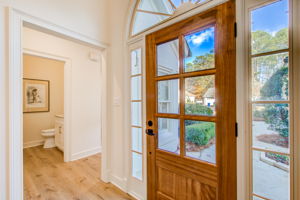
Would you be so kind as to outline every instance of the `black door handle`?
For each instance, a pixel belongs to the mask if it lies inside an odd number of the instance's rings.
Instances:
[[[153,129],[146,129],[146,134],[150,136],[154,136],[155,134],[153,131]]]

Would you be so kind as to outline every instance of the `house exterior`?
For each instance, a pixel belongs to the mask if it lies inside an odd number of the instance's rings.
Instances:
[[[204,105],[209,106],[207,107],[214,106],[215,104],[215,94],[214,96],[215,92],[215,88],[209,88],[203,96],[203,99]]]

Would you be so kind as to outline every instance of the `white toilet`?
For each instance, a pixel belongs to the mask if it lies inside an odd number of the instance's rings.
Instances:
[[[41,135],[45,138],[44,147],[45,148],[52,148],[56,146],[55,143],[55,129],[46,129],[48,130],[43,130],[41,131]]]

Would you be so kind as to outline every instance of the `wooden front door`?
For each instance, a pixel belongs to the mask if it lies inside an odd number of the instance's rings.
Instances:
[[[236,123],[235,48],[235,5],[230,1],[214,8],[148,35],[146,39],[147,81],[147,162],[148,200],[158,199],[165,200],[237,200],[236,161]]]

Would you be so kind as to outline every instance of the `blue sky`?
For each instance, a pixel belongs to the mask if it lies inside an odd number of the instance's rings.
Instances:
[[[288,26],[288,0],[280,0],[280,1],[270,4],[267,6],[256,9],[256,10],[252,11],[251,15],[252,21],[252,31],[261,30],[266,31],[272,33],[274,33],[283,28],[289,27]]]
[[[181,3],[181,0],[172,0],[172,1],[177,8]]]
[[[187,58],[185,59],[185,63],[187,63],[192,62],[195,58],[197,56],[203,55],[210,52],[212,50],[214,50],[214,27],[212,27],[202,31],[186,36],[185,37],[185,38],[190,49],[192,53],[192,57]]]
[[[261,30],[266,31],[273,34],[280,30],[280,29],[288,27],[288,0],[280,0],[267,6],[261,7],[251,12],[252,24],[252,31]],[[192,62],[195,58],[197,56],[203,55],[209,52],[214,49],[214,27],[186,36],[184,36],[192,52],[192,56],[185,59],[185,63]],[[179,3],[182,0],[173,0]]]

